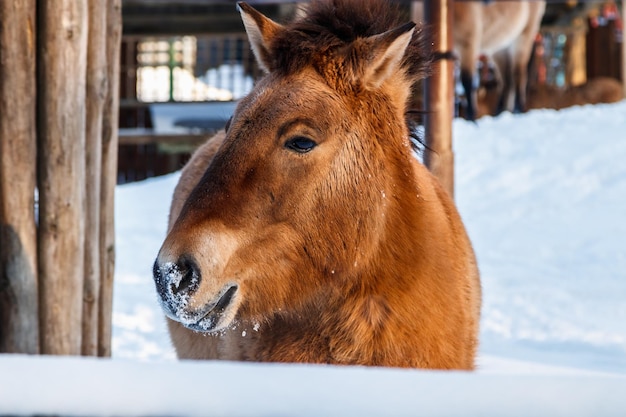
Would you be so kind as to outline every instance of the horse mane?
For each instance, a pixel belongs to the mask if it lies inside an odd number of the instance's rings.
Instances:
[[[283,73],[294,73],[312,64],[319,71],[323,70],[323,65],[328,65],[329,61],[338,56],[345,56],[350,53],[350,45],[359,38],[364,38],[383,33],[407,23],[397,3],[381,0],[314,0],[308,5],[305,15],[284,26],[284,30],[274,39],[270,47],[273,60],[272,71],[279,71]],[[422,28],[417,28],[405,53],[402,67],[411,84],[427,76],[432,57],[426,33]]]

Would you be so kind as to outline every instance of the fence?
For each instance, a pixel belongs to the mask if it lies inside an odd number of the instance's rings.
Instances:
[[[196,144],[223,127],[231,111],[213,106],[208,103],[225,103],[226,107],[247,94],[261,73],[252,53],[245,33],[232,33],[189,36],[146,37],[128,36],[123,37],[121,64],[122,78],[120,108],[120,137],[118,183],[134,181],[170,172],[182,167]],[[159,111],[169,103],[180,103],[178,110],[171,106],[169,115]],[[188,103],[196,103],[193,109]],[[178,136],[174,147],[174,135]]]
[[[121,32],[121,0],[93,1],[65,0],[38,2],[16,0],[0,2],[0,132],[0,352],[6,352],[108,356],[111,352],[111,321],[114,254],[113,200],[117,154],[118,61]],[[40,201],[35,211],[35,191]]]

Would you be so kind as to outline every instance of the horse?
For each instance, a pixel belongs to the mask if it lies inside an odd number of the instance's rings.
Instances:
[[[526,110],[526,92],[528,81],[528,65],[533,48],[534,41],[539,29],[546,5],[546,1],[516,1],[472,2],[459,1],[454,3],[454,15],[453,36],[455,49],[460,61],[460,78],[467,104],[466,117],[470,120],[476,120],[478,78],[476,66],[481,53],[495,60],[499,81],[500,102],[498,111],[504,110],[521,112]]]
[[[171,339],[179,358],[473,370],[481,306],[481,286],[476,260],[467,232],[451,198],[416,157],[409,137],[407,102],[411,85],[428,74],[431,56],[424,32],[411,22],[403,24],[397,6],[381,0],[313,0],[303,15],[288,23],[277,23],[243,2],[238,5],[255,56],[266,74],[239,103],[224,130],[200,147],[183,170],[173,196],[167,235],[154,262],[153,273],[158,298],[166,316]]]

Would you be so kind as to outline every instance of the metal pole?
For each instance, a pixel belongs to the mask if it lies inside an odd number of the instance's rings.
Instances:
[[[454,60],[444,58],[450,56],[453,49],[452,27],[454,0],[424,0],[424,13],[425,21],[432,29],[433,53],[443,58],[434,62],[431,76],[425,81],[424,90],[424,98],[426,110],[425,131],[428,148],[425,153],[424,162],[431,172],[438,178],[444,189],[448,191],[452,198],[454,194],[454,157],[452,149],[452,122],[454,115]]]
[[[169,51],[168,49],[169,56],[169,60],[168,64],[169,68],[169,96],[168,98],[170,102],[174,100],[174,71],[176,63],[175,56],[174,39],[169,39]]]

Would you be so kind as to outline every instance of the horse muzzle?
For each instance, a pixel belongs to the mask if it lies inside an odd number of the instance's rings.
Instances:
[[[160,303],[167,317],[182,324],[189,329],[199,332],[214,332],[222,330],[228,326],[234,317],[236,309],[235,302],[239,287],[233,283],[227,283],[207,302],[198,307],[198,300],[192,300],[197,294],[200,287],[201,279],[200,269],[192,259],[183,257],[177,262],[168,262],[160,263],[158,258],[153,267],[153,275]]]

